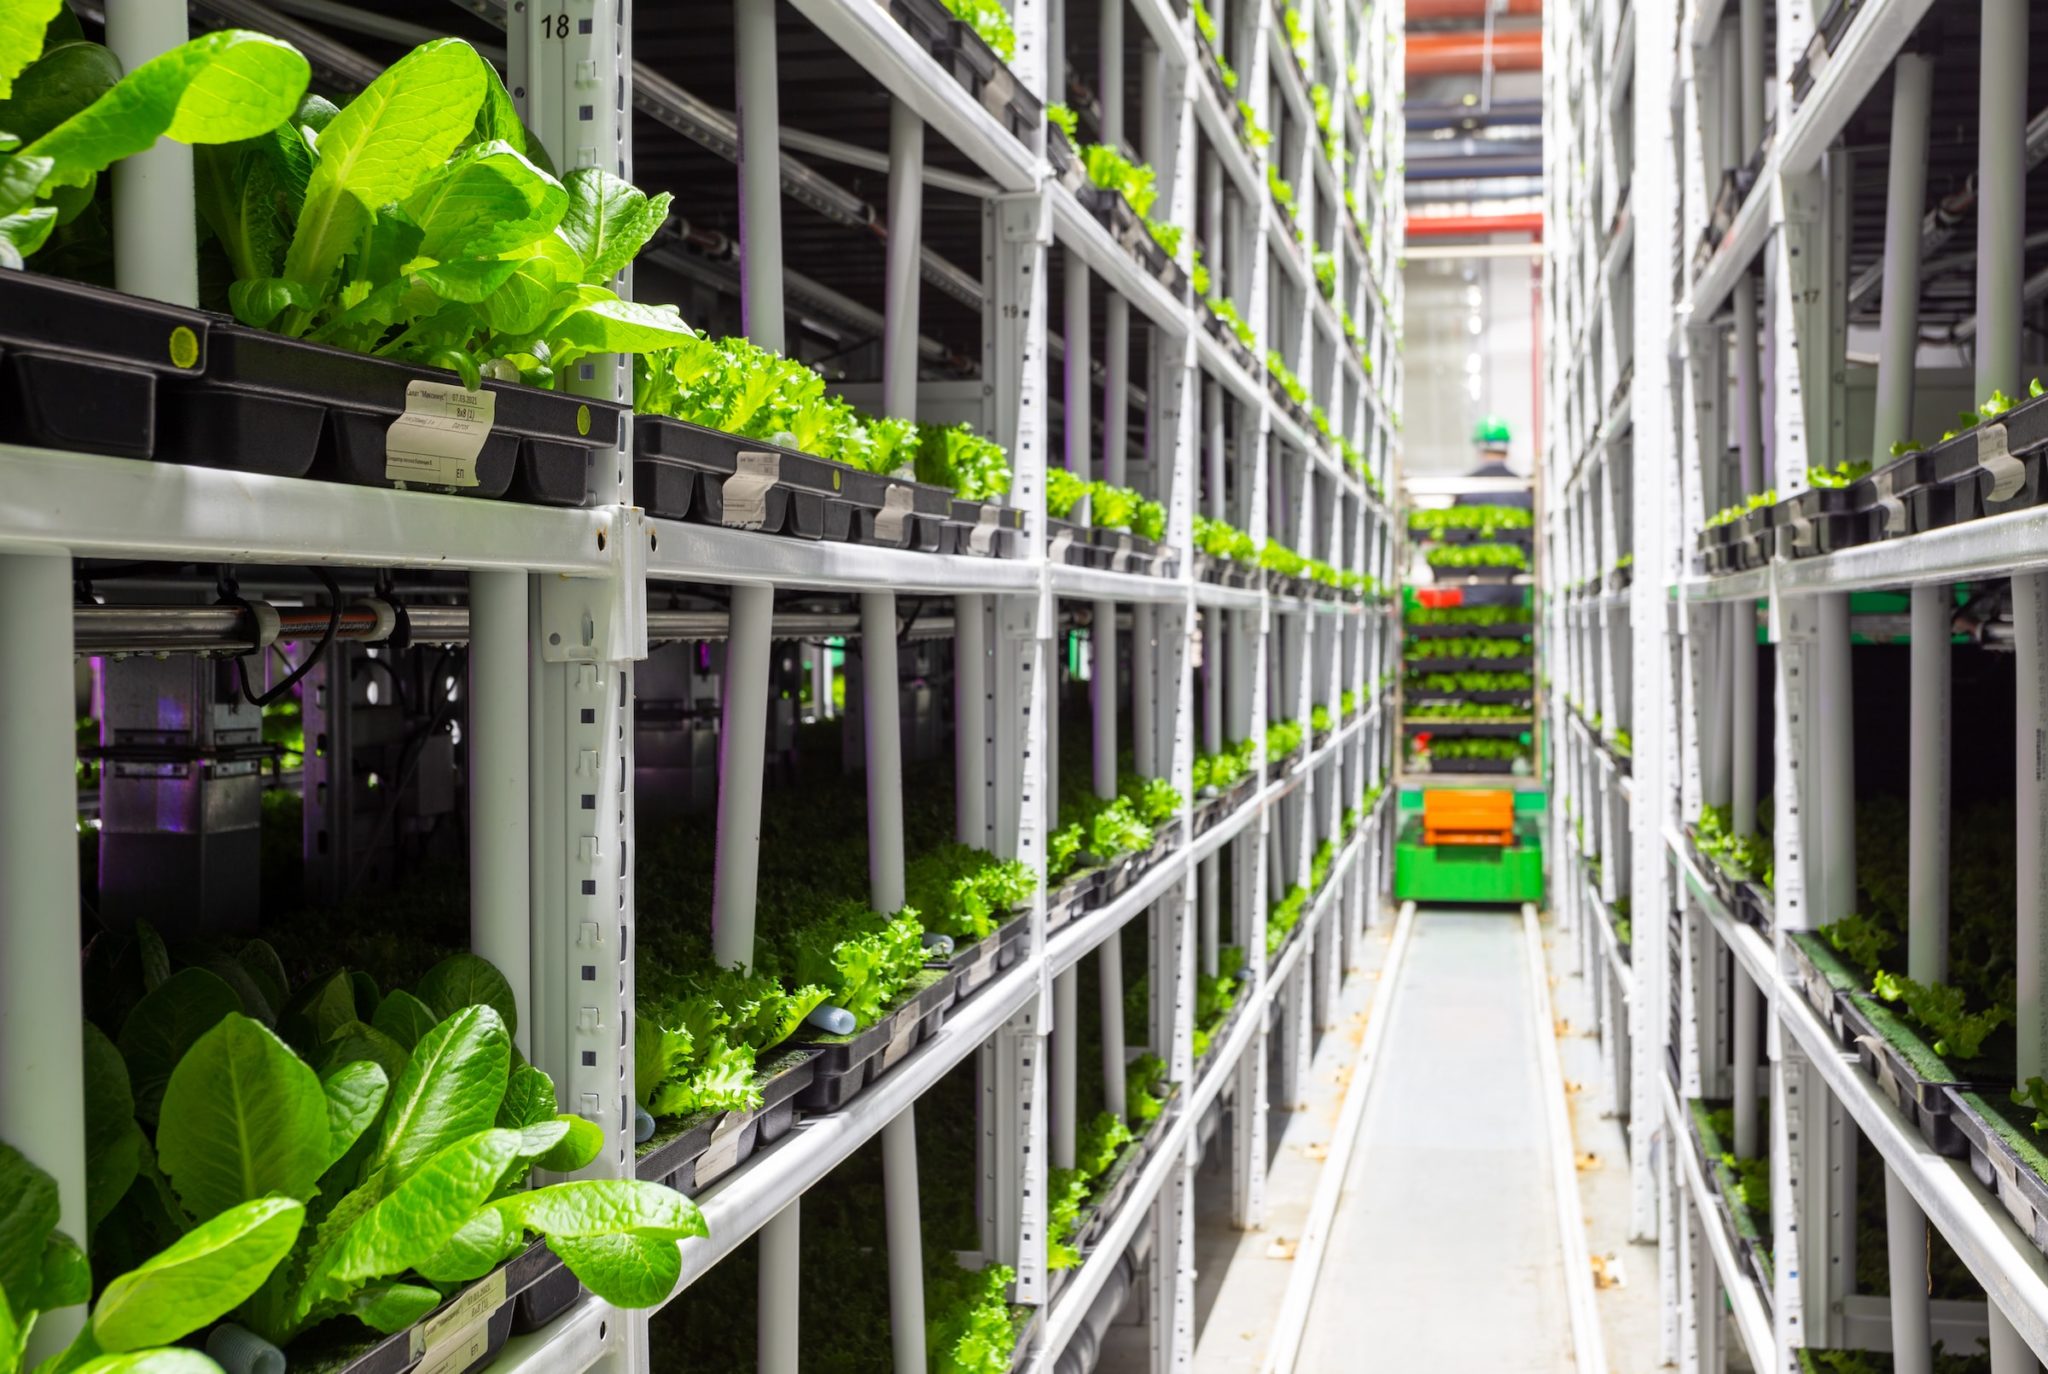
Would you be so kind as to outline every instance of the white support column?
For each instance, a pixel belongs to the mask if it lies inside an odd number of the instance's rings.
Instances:
[[[1098,973],[1101,1055],[1105,1109],[1119,1118],[1127,1117],[1127,1101],[1125,1077],[1126,1039],[1123,1004],[1124,998],[1122,932],[1120,928],[1105,938],[1098,951]]]
[[[1905,52],[1894,63],[1877,384],[1871,461],[1877,466],[1887,461],[1893,444],[1911,437],[1921,281],[1921,221],[1925,205],[1933,62],[1926,56]]]
[[[1909,759],[1908,976],[1928,984],[1947,982],[1949,931],[1948,874],[1949,869],[1951,679],[1953,594],[1949,584],[1924,584],[1911,588],[1910,632]]]
[[[1732,679],[1729,683],[1731,710],[1731,816],[1733,833],[1738,836],[1753,835],[1756,823],[1758,703],[1756,621],[1755,602],[1740,599],[1729,605],[1730,656]]]
[[[168,137],[159,137],[150,148],[114,162],[110,172],[113,190],[112,236],[116,283],[120,290],[184,306],[198,305],[197,221],[193,147]],[[106,42],[124,72],[132,72],[147,61],[186,42],[191,35],[185,7],[153,0],[107,0],[104,9]]]
[[[1096,600],[1093,604],[1090,629],[1093,725],[1091,761],[1093,789],[1097,797],[1106,800],[1114,798],[1117,790],[1118,721],[1116,602]]]
[[[729,637],[725,646],[712,930],[714,960],[722,967],[753,967],[765,753],[768,682],[772,647],[773,588],[765,585],[736,585],[731,589]]]
[[[60,1229],[82,1247],[90,1243],[86,1206],[86,1150],[82,1024],[84,1017],[76,920],[79,903],[74,729],[72,570],[68,555],[0,555],[0,625],[9,649],[0,658],[0,756],[8,761],[0,780],[0,1138],[57,1181]],[[30,1338],[29,1357],[36,1359],[63,1349],[83,1326],[84,1309],[73,1307],[44,1313]]]
[[[923,1263],[914,1106],[907,1106],[882,1127],[886,1242],[889,1284],[891,1341],[895,1374],[923,1374],[926,1369]]]
[[[471,626],[468,720],[471,951],[491,962],[509,982],[519,1016],[515,1041],[523,1054],[531,1048],[532,925],[530,912],[529,647],[529,578],[524,572],[477,571],[469,573]]]
[[[779,84],[775,0],[734,0],[734,36],[736,59],[736,103],[741,241],[740,268],[743,327],[748,338],[760,347],[778,353],[785,350],[781,214]]]
[[[985,596],[971,593],[955,596],[954,700],[956,839],[967,846],[986,847],[988,839],[988,663]]]
[[[1752,983],[1745,971],[1738,965],[1729,984],[1734,1001],[1733,1072],[1734,1153],[1741,1159],[1759,1158],[1764,1152],[1761,1125],[1759,1068],[1762,1057],[1761,1029],[1764,1011],[1761,991]]]
[[[867,776],[869,863],[872,908],[884,914],[893,913],[904,905],[904,859],[902,764],[900,733],[898,654],[895,597],[893,593],[870,591],[861,593],[863,749]]]
[[[1125,121],[1125,0],[1104,0],[1099,9],[1097,94],[1101,107],[1101,131],[1103,144],[1120,148],[1124,141]]]
[[[2025,128],[2030,114],[2026,103],[2029,24],[2027,0],[1982,0],[1979,98],[1977,240],[1977,312],[1975,396],[1980,402],[1995,389],[2020,394],[2026,179]]]
[[[1074,1168],[1077,1128],[1075,1117],[1078,1064],[1078,968],[1069,968],[1054,979],[1055,1003],[1053,1033],[1051,1149],[1054,1168]]]
[[[1120,294],[1113,291],[1106,296],[1103,356],[1105,371],[1103,417],[1104,431],[1101,477],[1109,486],[1126,486],[1129,424],[1130,340],[1131,335],[1129,301]]]
[[[1896,1374],[1932,1374],[1931,1312],[1927,1293],[1929,1257],[1926,1217],[1906,1186],[1888,1165],[1884,1168],[1887,1248],[1893,1368]]]
[[[794,1199],[766,1223],[759,1233],[757,1296],[757,1374],[796,1374],[800,1369],[800,1227],[801,1199]]]
[[[883,342],[883,405],[891,416],[914,421],[917,417],[921,225],[925,152],[924,123],[903,100],[891,98],[889,112],[888,234],[885,267],[885,312]]]
[[[1132,604],[1131,660],[1132,666],[1132,711],[1131,734],[1134,767],[1138,774],[1148,777],[1156,775],[1157,650],[1154,607],[1151,602],[1137,601]]]
[[[2016,660],[2017,702],[2015,736],[2018,906],[2016,916],[2017,955],[2016,1082],[2048,1074],[2048,977],[2048,781],[2040,776],[2036,761],[2048,723],[2048,574],[2026,574],[2012,578]]]
[[[1815,598],[1818,626],[1818,680],[1820,700],[1827,705],[1819,721],[1821,740],[1818,796],[1819,850],[1822,900],[1813,906],[1817,923],[1824,924],[1852,914],[1856,904],[1855,801],[1853,685],[1848,593],[1827,593]]]

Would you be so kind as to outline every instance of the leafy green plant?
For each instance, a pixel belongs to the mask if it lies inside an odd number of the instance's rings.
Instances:
[[[1522,570],[1528,567],[1528,552],[1517,544],[1475,543],[1431,547],[1426,560],[1432,568],[1459,569],[1481,568]]]
[[[861,899],[849,898],[834,903],[823,915],[773,929],[764,942],[757,943],[756,961],[763,971],[773,973],[800,988],[823,987],[827,1003],[847,1010],[860,1028],[875,1022],[904,988],[924,971],[923,929],[917,911],[907,907],[890,916],[874,912]]]
[[[707,1111],[752,1110],[762,1104],[757,1064],[760,1055],[787,1040],[828,996],[825,987],[810,984],[787,992],[777,979],[745,974],[737,969],[683,972],[665,968],[649,960],[637,974],[634,1022],[635,1099],[654,1117],[679,1117]]]
[[[1303,724],[1298,721],[1280,721],[1268,725],[1265,734],[1265,753],[1268,763],[1276,763],[1289,757],[1301,747],[1304,736]]]
[[[949,12],[966,24],[1007,64],[1015,59],[1016,35],[1008,10],[997,0],[942,0]]]
[[[1249,535],[1226,522],[1195,514],[1192,521],[1193,543],[1199,551],[1212,557],[1255,566],[1258,562],[1258,545]]]
[[[1031,870],[1019,861],[999,859],[985,851],[956,843],[947,843],[914,858],[906,866],[906,903],[920,912],[924,928],[965,942],[983,939],[1029,901],[1038,886]]]
[[[1065,468],[1047,468],[1046,514],[1055,519],[1071,519],[1074,508],[1089,495],[1089,483]]]
[[[0,146],[0,269],[17,268],[57,238],[71,262],[102,263],[111,251],[110,236],[96,197],[100,172],[167,137],[194,146],[230,144],[264,135],[291,115],[308,85],[310,66],[293,47],[265,35],[231,28],[190,40],[124,73],[108,48],[83,41],[77,21],[55,0],[20,0],[17,11],[0,20]]]
[[[1532,651],[1526,638],[1442,637],[1411,640],[1404,646],[1404,660],[1410,663],[1442,658],[1458,659],[1469,658],[1484,659],[1525,657]]]
[[[1968,1060],[1976,1057],[1986,1036],[2015,1015],[2010,1005],[1994,1005],[1975,1013],[1968,1011],[1964,991],[1950,984],[1927,984],[1880,969],[1873,978],[1873,991],[1885,1002],[1905,1001],[1914,1019],[1934,1034],[1933,1051],[1938,1055]]]
[[[1059,102],[1047,106],[1045,111],[1048,122],[1061,132],[1070,144],[1078,144],[1078,114],[1070,107]]]
[[[1325,733],[1331,728],[1332,719],[1328,708],[1320,703],[1312,706],[1310,721],[1313,734],[1320,735]]]
[[[290,1251],[306,1211],[303,1203],[290,1197],[263,1197],[220,1210],[106,1285],[81,1331],[65,1351],[38,1365],[38,1374],[93,1370],[108,1374],[200,1374],[218,1369],[211,1360],[173,1345],[227,1315],[254,1294]],[[41,1313],[86,1304],[92,1298],[92,1273],[84,1254],[58,1226],[59,1204],[56,1181],[6,1143],[0,1141],[0,1210],[7,1244],[0,1246],[0,1372],[24,1371],[26,1346]]]
[[[1294,189],[1289,181],[1281,176],[1276,166],[1269,163],[1267,169],[1267,183],[1272,197],[1291,217],[1296,213]]]
[[[1254,742],[1248,739],[1211,754],[1198,755],[1194,760],[1192,774],[1193,786],[1198,794],[1209,787],[1224,792],[1249,774],[1255,766],[1256,750]]]
[[[1220,47],[1220,31],[1214,17],[1200,0],[1192,0],[1191,11],[1198,31],[1211,47]]]
[[[527,136],[495,71],[464,41],[438,38],[401,57],[341,111],[312,100],[273,133],[202,151],[196,162],[200,210],[235,277],[228,300],[243,323],[364,353],[454,369],[473,387],[482,376],[560,387],[581,358],[598,353],[640,354],[694,337],[674,309],[623,302],[607,287],[667,218],[668,194],[650,197],[599,167],[579,167],[557,180]]]
[[[1843,460],[1831,466],[1811,465],[1805,470],[1809,487],[1820,489],[1844,489],[1871,471],[1871,462]]]
[[[1311,268],[1319,290],[1325,299],[1334,299],[1337,285],[1337,263],[1334,254],[1322,249],[1314,249],[1311,253]]]
[[[1507,671],[1468,670],[1449,673],[1437,672],[1409,674],[1406,680],[1407,690],[1411,693],[1450,694],[1470,692],[1529,692],[1533,690],[1533,679],[1529,673],[1522,671]]]
[[[1481,737],[1477,738],[1432,738],[1419,752],[1434,760],[1518,761],[1529,757],[1530,750],[1527,744],[1518,740]]]
[[[972,501],[991,501],[1008,493],[1011,477],[1008,455],[1002,446],[975,433],[965,423],[949,427],[921,426],[914,468],[916,480],[951,489],[960,498]],[[869,420],[864,422],[871,430],[876,422]]]
[[[1126,1108],[1135,1130],[1140,1130],[1158,1120],[1163,1113],[1168,1067],[1163,1059],[1154,1054],[1147,1053],[1132,1061],[1126,1070]]]
[[[1417,703],[1406,707],[1405,714],[1410,721],[1492,721],[1516,719],[1527,713],[1528,707],[1511,703],[1483,703],[1460,701]]]
[[[1465,505],[1414,509],[1409,512],[1407,523],[1410,531],[1435,537],[1451,530],[1472,531],[1488,537],[1500,531],[1528,529],[1533,526],[1533,512],[1524,508],[1500,505]]]
[[[1404,619],[1409,625],[1433,626],[1468,625],[1478,627],[1528,624],[1532,618],[1527,607],[1490,605],[1435,607],[1415,604],[1404,611]]]
[[[1246,101],[1240,98],[1237,102],[1237,108],[1248,143],[1252,150],[1257,151],[1264,150],[1272,144],[1273,134],[1259,124],[1252,106]]]
[[[1236,1004],[1241,990],[1241,975],[1245,961],[1245,950],[1236,946],[1221,946],[1217,952],[1217,973],[1199,974],[1197,981],[1195,1014],[1192,1032],[1192,1053],[1197,1060],[1206,1055],[1213,1046],[1213,1036]]]
[[[1256,335],[1249,324],[1245,321],[1232,301],[1220,295],[1208,295],[1205,299],[1206,306],[1232,330],[1233,334],[1247,350],[1256,351],[1257,345]]]
[[[1007,1297],[1016,1273],[1007,1265],[991,1264],[975,1271],[962,1266],[950,1251],[935,1250],[927,1255],[925,1285],[927,1359],[932,1374],[1008,1374],[1019,1330],[1019,1316]]]

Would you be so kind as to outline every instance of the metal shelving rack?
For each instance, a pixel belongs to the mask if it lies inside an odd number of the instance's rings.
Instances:
[[[1996,1374],[2033,1371],[2048,1349],[2048,1262],[1968,1162],[1942,1156],[1814,1012],[1787,939],[1855,910],[1855,751],[1904,736],[1897,719],[1856,719],[1855,677],[1850,592],[1911,590],[1911,869],[1941,875],[1951,820],[1947,612],[1952,583],[2012,578],[2020,705],[2014,723],[1978,722],[2019,757],[2018,960],[2040,948],[2041,849],[2028,832],[2041,790],[2033,768],[2043,648],[2040,569],[2048,568],[2048,523],[2035,508],[1795,559],[1782,541],[1759,567],[1709,576],[1695,549],[1709,514],[1770,486],[1781,501],[1809,488],[1808,468],[1869,459],[1881,467],[1892,442],[1943,424],[1950,395],[2021,394],[2040,357],[2022,341],[2032,123],[2024,73],[2043,16],[2012,0],[1938,6],[1919,0],[1824,5],[1763,0],[1591,0],[1550,7],[1546,21],[1548,292],[1546,406],[1552,566],[1563,570],[1549,597],[1557,739],[1559,902],[1578,931],[1579,971],[1604,989],[1601,1035],[1617,1048],[1607,1092],[1629,1122],[1636,1239],[1660,1238],[1665,1354],[1686,1370],[1721,1370],[1737,1345],[1753,1369],[1798,1370],[1802,1348],[1891,1350],[1896,1370],[1927,1371],[1930,1339],[1967,1352],[1983,1339]],[[1738,1152],[1769,1157],[1774,1278],[1766,1285],[1726,1226],[1692,1137],[1688,1099],[1735,1099]],[[1728,806],[1737,833],[1749,833],[1765,800],[1775,815],[1775,876],[1763,911],[1729,901],[1686,831],[1707,804]],[[1856,1291],[1858,1136],[1883,1159],[1891,1298]],[[1939,1233],[1983,1290],[1983,1300],[1928,1302],[1925,1226]],[[1943,884],[1915,879],[1909,922],[1930,929],[1934,980],[1946,963]],[[2042,993],[2023,973],[2017,1007],[2022,1075],[2042,1064]],[[1941,372],[1919,351],[1930,320],[1969,341],[1967,382]],[[1939,289],[1930,233],[1974,259],[1975,289]],[[1633,941],[1615,939],[1614,901],[1629,898]],[[1634,581],[1618,591],[1606,576],[1630,553]],[[1634,735],[1633,758],[1612,748],[1615,721]],[[1758,673],[1759,637],[1770,645],[1772,671]],[[1942,115],[1929,115],[1929,65]]]
[[[78,1043],[50,1029],[80,1021],[70,922],[31,917],[78,907],[71,849],[72,556],[467,570],[477,691],[467,746],[493,768],[472,781],[472,943],[510,975],[522,1005],[522,1048],[611,1141],[592,1172],[631,1175],[635,664],[649,652],[649,596],[681,582],[731,587],[728,672],[764,671],[775,588],[857,592],[868,629],[891,629],[902,592],[952,597],[960,658],[959,836],[1044,870],[1052,673],[1061,598],[1132,608],[1140,764],[1188,788],[1193,755],[1357,692],[1359,710],[1296,760],[1261,767],[1255,799],[1155,867],[1119,900],[1049,937],[1038,898],[1028,953],[846,1110],[806,1121],[700,1198],[711,1238],[682,1244],[683,1287],[761,1231],[763,1327],[795,1332],[796,1204],[838,1163],[875,1134],[914,1167],[913,1103],[948,1069],[978,1055],[984,1092],[983,1249],[1018,1270],[1017,1300],[1046,1309],[1027,1367],[1051,1370],[1131,1241],[1148,1236],[1152,1366],[1186,1368],[1193,1350],[1193,1194],[1201,1118],[1222,1098],[1235,1104],[1232,1217],[1260,1223],[1268,1104],[1286,1105],[1388,878],[1387,797],[1365,818],[1275,964],[1263,958],[1267,892],[1307,878],[1312,849],[1392,766],[1393,722],[1372,691],[1399,652],[1387,603],[1298,599],[1195,580],[1189,526],[1197,507],[1391,586],[1397,533],[1380,498],[1393,468],[1400,389],[1400,6],[1311,1],[1300,9],[1309,40],[1297,66],[1277,8],[1250,0],[1210,4],[1257,119],[1273,129],[1315,238],[1339,243],[1337,292],[1368,341],[1356,354],[1266,186],[1267,151],[1250,147],[1201,69],[1194,17],[1172,0],[1111,0],[1115,40],[1148,59],[1141,155],[1161,171],[1161,214],[1206,244],[1214,278],[1279,350],[1367,465],[1356,474],[1202,328],[1203,303],[1160,286],[1049,173],[1040,130],[1018,139],[876,3],[795,0],[794,10],[892,98],[892,139],[939,139],[973,163],[984,200],[982,429],[1010,450],[1016,505],[1041,512],[1053,428],[1049,256],[1100,286],[1152,336],[1145,387],[1153,493],[1167,503],[1178,577],[1146,577],[1052,564],[1037,517],[1019,559],[944,557],[798,542],[652,518],[633,504],[629,437],[591,510],[554,510],[0,446],[0,616],[11,650],[0,658],[0,754],[0,1133],[59,1179],[66,1229],[81,1236],[83,1149]],[[1155,1028],[1187,1099],[1105,1240],[1050,1305],[1044,1261],[1046,1165],[1060,1162],[1054,1032],[1063,973],[1143,914],[1154,932]],[[635,61],[631,0],[568,0],[546,7],[476,0],[461,7],[506,26],[508,83],[558,163],[596,162],[632,177],[634,109],[679,128],[690,111],[658,70]],[[741,292],[756,342],[778,347],[782,304],[775,8],[768,0],[735,0],[732,19],[740,102]],[[191,303],[191,213],[157,203],[190,154],[168,143],[136,163],[117,229],[125,290]],[[584,1298],[548,1327],[507,1346],[497,1370],[646,1369],[647,1320]],[[1220,906],[1249,950],[1243,1011],[1193,1083],[1189,1019],[1196,967],[1214,958]],[[1036,96],[1064,92],[1065,0],[1013,0],[1017,78]],[[253,0],[199,0],[194,20],[271,29],[307,45],[330,84],[374,75],[342,42]],[[876,903],[901,899],[900,770],[869,769]],[[108,5],[109,42],[131,65],[186,36],[182,6]],[[913,1281],[892,1287],[899,1367],[922,1367],[914,1206],[890,1229]],[[915,234],[892,240],[884,353],[916,347]],[[760,774],[759,700],[726,711],[726,779]],[[889,213],[916,219],[921,179],[891,157]],[[1332,91],[1334,162],[1317,136],[1304,66]],[[630,370],[606,360],[577,384],[592,394],[625,397]],[[720,825],[762,805],[758,786],[721,788]],[[911,414],[917,378],[900,367],[885,382],[886,405]],[[762,1369],[797,1368],[793,1340],[762,1343]],[[893,653],[876,649],[863,670],[879,684],[894,678]],[[341,7],[281,7],[349,30]],[[1234,847],[1233,891],[1219,893],[1217,855]],[[1266,1071],[1273,1036],[1287,1045],[1277,1085]],[[1352,83],[1373,95],[1371,120],[1358,118]],[[1195,720],[1195,674],[1214,686]],[[1128,361],[1105,357],[1120,397]],[[1366,221],[1347,228],[1346,187]]]

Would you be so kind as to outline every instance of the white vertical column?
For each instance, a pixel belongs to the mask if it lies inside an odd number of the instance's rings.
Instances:
[[[1816,597],[1819,700],[1828,704],[1820,719],[1819,815],[1821,895],[1811,908],[1817,926],[1852,914],[1856,903],[1855,794],[1853,686],[1848,593],[1829,593]]]
[[[757,1359],[758,1374],[793,1374],[801,1368],[798,1296],[794,1290],[800,1276],[801,1202],[793,1200],[764,1224],[758,1236]],[[781,1292],[770,1285],[788,1283],[791,1291]]]
[[[198,305],[196,206],[192,147],[167,137],[159,137],[151,148],[115,162],[110,172],[113,189],[112,236],[116,283],[121,290],[185,306]],[[107,0],[105,7],[106,42],[123,71],[132,72],[143,63],[187,41],[190,29],[185,7],[156,0]]]
[[[8,762],[0,774],[0,1138],[56,1180],[59,1199],[58,1227],[82,1246],[89,1244],[85,1192],[86,1155],[82,1031],[83,1013],[76,914],[79,904],[74,759],[72,564],[64,555],[0,555],[0,627],[9,648],[0,659],[0,757]],[[83,1309],[69,1308],[43,1314],[29,1345],[31,1359],[61,1350],[83,1326]]]
[[[1078,1064],[1078,969],[1070,968],[1056,976],[1054,986],[1053,1067],[1052,1115],[1050,1148],[1053,1168],[1073,1168],[1075,1163],[1077,1124],[1075,1119]]]
[[[2016,916],[2017,955],[2016,1081],[2023,1083],[2033,1076],[2048,1076],[2048,940],[2048,778],[2043,777],[2039,761],[2048,733],[2048,574],[2024,574],[2012,578],[2015,633],[2017,701],[2015,737],[2018,905]]]
[[[1104,0],[1099,11],[1098,44],[1099,61],[1097,93],[1101,108],[1101,131],[1103,144],[1120,148],[1124,140],[1125,83],[1124,78],[1125,43],[1125,0]]]
[[[515,571],[474,571],[469,574],[471,628],[467,742],[469,810],[471,950],[492,963],[510,983],[519,1017],[515,1040],[523,1054],[531,1050],[532,925],[530,912],[529,641],[530,616],[528,574]]]
[[[779,155],[779,78],[774,0],[734,0],[737,148],[741,250],[740,268],[743,327],[748,338],[758,346],[778,353],[785,350]]]
[[[730,628],[725,650],[721,714],[712,933],[714,960],[722,967],[753,967],[766,735],[767,698],[772,640],[773,587],[762,585],[734,585],[730,598]]]
[[[2028,0],[1983,0],[1979,87],[1977,278],[1976,397],[1981,400],[1998,388],[2017,395],[2020,383],[2022,287],[2024,264],[2026,154],[2024,143],[2027,120]]]
[[[988,848],[988,674],[985,599],[982,594],[972,593],[955,596],[954,694],[956,838],[960,843],[980,848]]]
[[[1733,834],[1741,836],[1753,835],[1756,823],[1758,694],[1755,602],[1739,599],[1729,607],[1732,678],[1730,685],[1731,721],[1731,817]]]

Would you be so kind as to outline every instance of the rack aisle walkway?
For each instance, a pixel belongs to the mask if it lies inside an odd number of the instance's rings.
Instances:
[[[1573,1369],[1570,1315],[1549,1149],[1524,920],[1512,909],[1418,911],[1394,987],[1382,989],[1381,1005],[1391,1017],[1310,1308],[1297,1370],[1353,1368],[1366,1350],[1377,1369],[1428,1369],[1442,1374]]]

